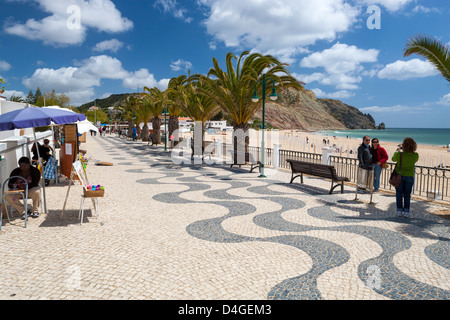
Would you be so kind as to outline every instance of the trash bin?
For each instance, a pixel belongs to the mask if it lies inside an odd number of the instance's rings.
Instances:
[[[361,189],[365,189],[366,191],[370,191],[370,202],[372,205],[373,189],[374,175],[374,171],[372,167],[362,168],[364,167],[358,167],[357,172],[357,178],[356,189],[355,200],[358,200],[358,193]]]

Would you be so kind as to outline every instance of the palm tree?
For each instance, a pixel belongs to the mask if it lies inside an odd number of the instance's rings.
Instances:
[[[178,118],[182,112],[182,106],[181,108],[182,100],[181,93],[187,81],[186,75],[180,75],[179,77],[173,78],[169,81],[168,87],[165,91],[166,100],[165,104],[169,105],[168,106],[169,117],[168,128],[169,136],[173,134],[177,130],[179,129],[179,123]],[[175,142],[178,142],[178,137],[175,137]]]
[[[212,80],[205,77],[199,77],[195,76],[188,79],[186,84],[180,92],[180,105],[184,113],[194,121],[198,121],[202,123],[202,142],[203,144],[206,126],[206,122],[210,120],[213,116],[217,114],[219,107],[215,100],[208,95],[202,94],[199,93],[201,89],[205,90],[205,83]]]
[[[153,134],[152,137],[153,144],[161,144],[161,121],[160,116],[164,109],[164,104],[165,100],[164,93],[157,88],[156,87],[152,88],[144,87],[144,91],[141,96],[148,99],[148,103],[147,107],[148,107],[152,117]]]
[[[287,65],[282,63],[272,56],[255,53],[250,54],[249,51],[243,51],[239,58],[232,53],[228,53],[226,57],[226,70],[222,70],[217,60],[213,57],[213,63],[214,67],[210,69],[207,76],[210,80],[204,82],[204,85],[198,90],[201,94],[206,95],[213,99],[228,116],[231,120],[235,131],[241,128],[246,136],[245,141],[246,152],[247,151],[249,142],[246,134],[248,130],[248,123],[259,109],[262,108],[262,102],[255,103],[250,99],[254,96],[255,86],[264,74],[274,80],[277,89],[289,86],[301,89],[303,88],[295,78],[291,76],[286,68]],[[262,88],[258,84],[257,88],[260,98],[262,95]],[[235,136],[234,141],[234,148],[237,148],[237,139]],[[237,61],[236,68],[233,64],[233,59]]]
[[[140,98],[139,105],[139,109],[138,114],[139,114],[142,121],[143,121],[144,125],[142,129],[142,140],[145,141],[149,141],[149,129],[148,124],[151,120],[153,116],[152,114],[153,102],[148,96],[143,96]]]
[[[450,50],[448,45],[444,45],[439,41],[427,36],[419,35],[415,37],[410,39],[406,45],[404,52],[405,57],[409,56],[413,54],[417,54],[425,57],[428,61],[432,63],[445,79],[450,82]]]
[[[26,101],[21,97],[13,95],[13,96],[10,97],[10,101],[13,102],[17,102],[22,103]]]
[[[136,112],[138,109],[139,104],[139,100],[137,96],[133,95],[129,95],[125,100],[122,105],[120,109],[121,109],[121,113],[124,118],[127,119],[128,123],[128,132],[131,133],[133,128],[134,119],[132,119],[136,117]]]

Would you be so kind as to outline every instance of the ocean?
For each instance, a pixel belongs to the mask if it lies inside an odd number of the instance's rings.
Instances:
[[[432,145],[441,147],[450,145],[450,128],[444,129],[406,128],[389,128],[391,129],[380,130],[372,129],[364,130],[360,129],[356,130],[339,130],[319,131],[318,134],[324,135],[341,137],[358,138],[362,140],[363,136],[367,135],[371,138],[378,138],[381,143],[384,141],[401,143],[405,137],[412,137],[418,144],[427,145]]]

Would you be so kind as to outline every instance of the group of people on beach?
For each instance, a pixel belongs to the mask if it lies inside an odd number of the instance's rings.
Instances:
[[[410,217],[410,201],[414,183],[415,165],[419,161],[419,156],[417,152],[417,144],[412,138],[408,137],[398,147],[392,158],[392,162],[402,162],[394,168],[399,175],[401,172],[401,183],[396,189],[396,207],[398,216]],[[364,136],[362,144],[358,147],[358,153],[359,167],[368,170],[373,170],[374,174],[374,183],[373,188],[375,193],[379,192],[381,171],[384,168],[390,167],[387,163],[389,157],[385,149],[381,147],[378,137],[371,140],[369,136]]]

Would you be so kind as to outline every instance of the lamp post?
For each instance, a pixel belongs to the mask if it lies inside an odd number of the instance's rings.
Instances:
[[[264,162],[265,152],[265,105],[266,95],[267,81],[272,81],[273,86],[272,93],[269,97],[273,101],[277,100],[278,96],[276,93],[275,85],[275,81],[271,78],[266,78],[266,74],[263,74],[263,79],[258,81],[255,85],[254,95],[251,100],[256,103],[260,100],[259,96],[257,94],[257,86],[260,82],[262,86],[262,100],[263,104],[262,117],[262,138],[261,153],[260,174],[259,178],[265,178],[264,172],[265,160]]]
[[[169,114],[168,110],[168,106],[166,106],[163,112],[165,121],[165,151],[167,151],[167,114]]]

